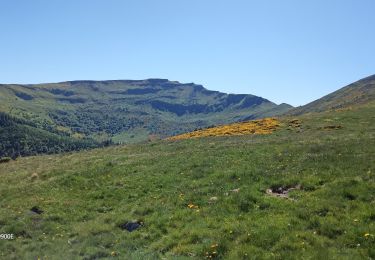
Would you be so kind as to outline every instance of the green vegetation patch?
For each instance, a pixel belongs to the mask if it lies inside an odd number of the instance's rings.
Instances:
[[[375,258],[375,166],[374,162],[375,146],[375,131],[374,104],[357,109],[298,117],[298,125],[293,117],[281,119],[281,128],[270,135],[257,136],[215,137],[177,141],[158,141],[140,145],[117,146],[83,152],[22,158],[0,165],[1,184],[0,233],[12,233],[17,237],[13,240],[5,240],[0,243],[0,258],[13,259],[100,259],[192,259],[370,259]],[[267,195],[266,190],[279,187],[290,188],[299,187],[288,192],[289,199]],[[129,222],[142,224],[132,232],[120,227]],[[341,125],[342,127],[328,131],[323,128],[327,125]]]

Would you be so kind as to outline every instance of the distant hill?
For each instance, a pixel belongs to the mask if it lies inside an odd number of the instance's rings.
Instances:
[[[165,137],[213,125],[253,119],[283,114],[292,107],[286,104],[277,105],[269,100],[257,96],[245,94],[227,94],[216,91],[207,90],[203,86],[191,83],[185,84],[164,79],[148,79],[144,80],[83,81],[74,81],[57,83],[30,85],[8,84],[0,85],[0,111],[6,112],[15,117],[22,118],[34,123],[38,129],[58,132],[77,137],[89,137],[101,141],[109,138],[116,142],[128,143],[142,141],[151,138]]]
[[[319,99],[308,104],[291,110],[287,112],[287,114],[296,115],[313,112],[320,112],[339,109],[344,109],[353,106],[364,104],[375,100],[375,75],[372,75],[349,85]]]

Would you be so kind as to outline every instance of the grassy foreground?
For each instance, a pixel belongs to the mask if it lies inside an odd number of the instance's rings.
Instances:
[[[281,120],[281,126],[270,135],[258,135],[198,138],[179,141],[162,141],[140,145],[119,146],[63,155],[28,157],[0,165],[1,184],[0,233],[12,233],[16,235],[16,240],[0,241],[0,258],[5,259],[180,259],[190,258],[197,259],[212,258],[235,259],[375,259],[375,105],[369,105],[363,108],[299,117],[299,121],[286,118]],[[300,188],[290,192],[289,199],[271,196],[266,193],[267,188],[295,187],[299,184]],[[144,221],[144,226],[130,233],[118,226],[132,220]],[[44,212],[38,215],[30,211],[35,206]]]

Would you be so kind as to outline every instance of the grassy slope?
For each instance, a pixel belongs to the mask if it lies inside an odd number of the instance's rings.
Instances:
[[[0,241],[0,253],[2,258],[12,259],[44,257],[50,259],[101,258],[112,258],[111,253],[120,259],[152,259],[166,257],[170,259],[203,258],[207,253],[220,258],[233,259],[267,258],[272,259],[315,258],[364,259],[375,258],[375,174],[374,156],[375,152],[375,103],[356,109],[300,117],[302,128],[288,127],[288,119],[283,119],[284,127],[270,135],[192,139],[176,142],[163,141],[141,145],[118,146],[86,152],[61,155],[21,158],[14,162],[0,165],[1,184],[0,233],[15,233],[18,238],[13,241]],[[266,189],[274,185],[289,185],[302,184],[302,189],[291,192],[292,200],[271,197],[265,194]],[[145,226],[131,233],[121,230],[118,225],[129,220],[144,220]],[[33,214],[28,210],[35,205],[45,211],[42,215]],[[325,130],[321,127],[341,124],[341,130]],[[186,207],[191,203],[199,207],[199,211]],[[210,197],[217,197],[217,201],[210,203]],[[33,173],[39,174],[36,179],[30,178]],[[239,188],[239,192],[230,191]]]
[[[298,107],[287,112],[287,114],[292,115],[300,115],[305,113],[316,112],[320,112],[332,110],[343,109],[354,106],[365,104],[370,101],[375,99],[375,74],[353,83],[334,92],[310,103],[300,107]]]

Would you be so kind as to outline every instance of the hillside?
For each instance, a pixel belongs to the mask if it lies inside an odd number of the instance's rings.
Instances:
[[[369,103],[351,109],[279,119],[278,128],[267,133],[246,135],[197,138],[175,141],[162,140],[145,144],[117,146],[76,153],[19,158],[15,161],[0,164],[1,189],[0,232],[14,234],[17,239],[0,241],[0,258],[13,259],[239,259],[375,259],[375,217],[375,166],[373,158],[375,153],[375,103]]]
[[[88,137],[101,141],[110,138],[115,142],[132,143],[154,138],[161,138],[208,126],[277,115],[284,113],[292,107],[285,104],[277,105],[263,98],[251,95],[227,94],[215,91],[210,91],[199,85],[191,83],[187,84],[161,79],[149,79],[147,80],[88,81],[75,81],[49,84],[27,85],[0,85],[0,111],[6,112],[16,117],[26,119],[35,123],[38,128],[63,132],[71,136]]]
[[[0,112],[0,158],[7,157],[15,158],[19,156],[28,156],[43,153],[55,153],[80,150],[102,146],[102,144],[89,139],[77,139],[59,135],[59,133],[54,133],[38,128],[32,123],[22,119],[13,118],[4,113]]]
[[[353,106],[361,105],[375,100],[375,75],[372,75],[349,85],[338,90],[330,94],[301,107],[298,107],[287,112],[287,114],[292,115],[300,115],[305,113],[316,112],[320,112],[339,109],[345,109],[349,108]]]

